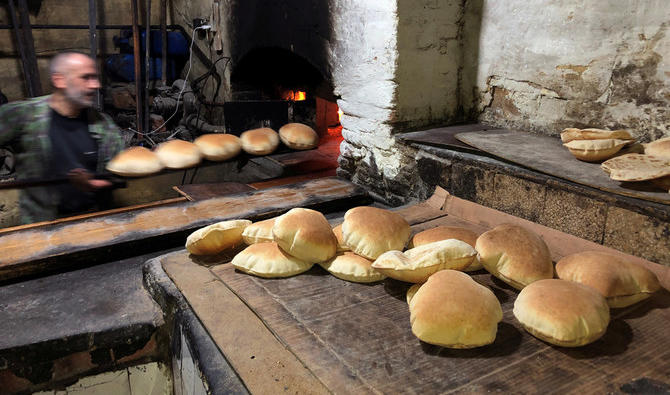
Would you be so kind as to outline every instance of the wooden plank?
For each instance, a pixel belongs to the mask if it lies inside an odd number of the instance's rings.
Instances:
[[[123,249],[123,243],[173,235],[223,220],[242,218],[259,219],[280,214],[294,207],[328,208],[334,210],[369,201],[364,190],[348,181],[336,178],[324,178],[316,180],[258,191],[239,194],[197,202],[187,202],[117,214],[16,231],[0,235],[0,249],[2,253],[0,264],[0,281],[13,277],[12,272],[27,274],[34,268],[38,268],[44,259],[67,256],[84,251],[105,249],[107,255],[116,245]]]
[[[460,133],[455,138],[489,153],[504,159],[540,172],[612,193],[665,204],[670,204],[670,196],[667,192],[646,187],[639,183],[629,183],[623,184],[613,180],[601,169],[599,163],[589,163],[577,160],[562,144],[559,138],[508,130]]]
[[[265,181],[256,182],[247,184],[256,189],[262,189],[299,182],[305,181],[317,178],[327,177],[331,177],[336,176],[336,168],[300,175],[287,177],[277,178]]]
[[[265,326],[262,320],[213,275],[209,270],[189,261],[187,251],[181,251],[161,258],[163,268],[186,298],[193,309],[198,312],[199,318],[228,361],[240,376],[251,393],[264,394],[292,393],[325,394],[330,393],[324,386],[283,343],[278,340]]]
[[[257,189],[246,184],[235,182],[222,182],[218,183],[189,184],[173,186],[173,189],[190,201],[198,201],[232,194],[256,190]]]
[[[408,143],[414,143],[425,144],[433,146],[451,148],[463,151],[482,154],[482,151],[473,146],[456,139],[456,134],[467,132],[495,130],[501,130],[479,123],[469,124],[451,126],[413,132],[399,134],[395,136],[401,140]]]

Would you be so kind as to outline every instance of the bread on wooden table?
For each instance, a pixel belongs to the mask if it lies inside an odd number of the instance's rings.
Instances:
[[[338,253],[346,251],[350,251],[351,249],[347,246],[344,243],[342,235],[342,224],[339,224],[333,228],[333,232],[335,235],[338,242],[337,249]]]
[[[660,289],[660,284],[655,274],[644,267],[635,264],[620,256],[608,252],[592,251],[584,251],[567,256],[559,260],[556,265],[556,273],[560,279],[578,282],[596,289],[605,297],[609,306],[613,308],[621,308],[631,305],[647,298]]]
[[[270,243],[257,243],[249,246],[234,257],[231,263],[235,268],[243,272],[266,278],[273,278],[288,277],[302,273],[310,269],[313,265],[290,255],[281,249],[274,241]]]
[[[408,242],[411,231],[410,226],[404,218],[391,211],[369,206],[359,206],[346,211],[342,225],[342,235],[344,244],[357,254],[370,259],[377,259],[382,253],[392,250],[403,250]]]
[[[266,220],[260,221],[253,223],[244,229],[242,236],[246,244],[250,245],[252,244],[266,242],[273,242],[274,240],[272,233],[272,228],[274,225],[275,218],[271,218]]]
[[[644,154],[636,154],[632,153],[613,158],[606,161],[601,164],[601,168],[609,175],[611,179],[619,181],[645,181],[664,177],[670,175],[670,159],[662,158]]]
[[[243,150],[248,153],[254,155],[266,155],[275,151],[279,143],[279,138],[276,132],[270,128],[259,128],[246,131],[241,134],[240,138]]]
[[[625,145],[629,143],[629,140],[613,139],[603,139],[599,140],[574,140],[563,144],[577,159],[588,162],[593,162],[605,160],[610,158],[622,149]]]
[[[190,253],[198,255],[212,255],[241,244],[242,242],[242,233],[246,227],[250,225],[252,221],[246,220],[230,220],[213,224],[202,228],[192,233],[187,237],[186,248]]]
[[[644,154],[653,156],[663,158],[670,160],[670,137],[666,137],[653,141],[649,143],[643,144],[644,148]]]
[[[337,240],[330,225],[322,213],[314,210],[302,208],[293,208],[285,214],[276,218],[272,230],[274,241],[284,250],[293,256],[310,263],[316,263],[323,262],[335,256],[337,248]]]
[[[563,143],[568,143],[574,140],[594,140],[609,139],[630,140],[634,139],[627,130],[609,130],[593,128],[580,129],[576,128],[565,128],[560,135],[560,136]]]
[[[166,168],[173,169],[181,169],[191,167],[196,165],[201,161],[202,155],[199,148],[193,143],[187,141],[175,139],[176,140],[170,140],[160,144],[155,148],[155,152]]]
[[[144,147],[136,146],[122,151],[112,158],[107,164],[106,169],[114,174],[127,177],[138,177],[150,175],[158,172],[162,170],[164,166],[159,157],[152,151]]]
[[[477,240],[475,248],[479,254],[479,259],[486,270],[496,277],[519,290],[535,281],[553,278],[554,272],[550,252],[544,241],[535,233],[521,226],[512,224],[502,224],[480,235]]]
[[[218,133],[206,134],[200,136],[194,140],[194,144],[198,147],[206,159],[212,161],[222,161],[230,159],[238,155],[241,150],[241,142],[238,136],[228,134]]]
[[[454,239],[448,239],[418,246],[404,252],[398,251],[388,251],[377,258],[373,263],[372,267],[389,277],[402,281],[416,283],[423,283],[432,275],[438,271],[448,269],[463,270],[471,264],[476,257],[477,253],[470,245],[462,241]]]
[[[360,283],[369,283],[383,280],[387,276],[372,268],[372,261],[348,251],[337,254],[334,258],[320,264],[323,268],[335,276],[343,280]]]
[[[410,241],[409,247],[415,247],[432,242],[450,239],[455,239],[460,240],[468,244],[474,248],[479,235],[478,233],[466,228],[453,226],[439,226],[425,230],[414,235]],[[469,272],[472,271],[481,270],[483,267],[477,258],[464,270]]]
[[[317,147],[319,142],[319,137],[314,129],[307,125],[299,123],[290,123],[283,126],[279,129],[279,137],[282,143],[293,149],[300,150],[305,150]]]
[[[517,319],[529,333],[538,338],[551,344],[566,347],[579,347],[595,341],[605,333],[610,320],[610,310],[605,298],[594,288],[575,282],[558,279],[546,279],[537,281],[525,287],[519,294],[514,304],[513,313]]]
[[[498,323],[502,320],[502,310],[499,302],[491,290],[475,281],[466,274],[459,271],[449,270],[443,270],[432,275],[425,284],[420,286],[409,300],[410,320],[412,333],[424,342],[450,348],[463,349],[478,347],[493,343],[496,337]]]

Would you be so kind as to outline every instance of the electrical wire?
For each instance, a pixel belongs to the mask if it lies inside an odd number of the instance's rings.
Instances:
[[[195,40],[195,34],[197,30],[205,28],[205,29],[210,28],[204,24],[203,26],[199,26],[193,29],[191,44],[189,50],[189,66],[186,75],[184,79],[184,83],[181,90],[178,95],[176,108],[174,113],[158,127],[150,132],[144,133],[138,132],[138,134],[145,136],[149,135],[154,134],[160,130],[164,126],[178,113],[179,109],[179,104],[181,97],[185,90],[191,70],[192,66],[193,51],[193,47]],[[175,132],[173,135],[177,134]]]

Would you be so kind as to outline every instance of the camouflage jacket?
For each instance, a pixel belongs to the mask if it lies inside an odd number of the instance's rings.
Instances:
[[[16,178],[20,179],[49,177],[47,166],[50,162],[51,146],[49,135],[51,109],[48,104],[49,96],[43,96],[23,101],[10,103],[0,106],[0,147],[7,147],[14,153],[16,166]],[[124,148],[124,144],[118,128],[113,122],[110,117],[93,109],[88,110],[89,132],[98,143],[98,157],[97,172],[103,171],[106,164],[115,154]],[[51,220],[57,217],[58,196],[54,194],[52,189],[40,187],[22,189],[19,200],[19,204],[22,223],[28,223]]]

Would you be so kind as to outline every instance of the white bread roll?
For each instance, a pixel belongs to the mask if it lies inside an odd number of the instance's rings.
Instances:
[[[402,281],[414,283],[423,283],[433,274],[444,269],[462,270],[470,265],[478,254],[473,247],[462,241],[454,239],[448,239],[418,246],[404,252],[396,251],[388,251],[378,257],[374,262],[372,267],[389,277]]]
[[[230,159],[238,155],[241,150],[241,140],[235,135],[216,133],[218,134],[204,134],[195,139],[194,143],[200,150],[205,158],[212,161],[222,161]]]
[[[460,240],[468,244],[474,248],[479,234],[471,230],[465,228],[453,226],[438,226],[418,233],[412,237],[408,246],[411,248],[438,241],[450,239],[455,239]],[[481,270],[483,267],[478,259],[474,259],[472,263],[467,268],[463,269],[467,272]]]
[[[154,151],[166,168],[173,169],[181,169],[191,167],[197,165],[201,160],[202,154],[197,146],[193,143],[182,140],[171,140],[160,144],[156,147]]]
[[[559,260],[556,265],[556,273],[560,279],[577,282],[595,288],[605,297],[609,306],[613,308],[621,308],[631,305],[647,298],[660,289],[660,284],[655,274],[646,268],[628,261],[622,257],[607,252],[591,251],[585,251],[567,256]]]
[[[360,283],[369,283],[383,280],[386,276],[371,267],[372,261],[357,255],[351,252],[344,252],[337,255],[334,258],[319,264],[326,270],[335,276],[343,280]]]
[[[279,138],[276,132],[270,128],[260,128],[246,131],[241,134],[240,138],[243,150],[248,153],[254,155],[266,155],[275,151],[279,143]]]
[[[382,254],[387,251],[404,249],[410,236],[411,230],[406,220],[394,212],[374,207],[361,206],[348,210],[345,214],[342,229],[343,242],[355,253],[369,259],[376,259]]]
[[[342,235],[342,224],[339,224],[333,228],[333,232],[335,235],[338,242],[337,251],[338,253],[346,251],[350,251],[351,249],[347,246],[344,243]]]
[[[520,290],[532,282],[543,279],[549,279],[553,277],[554,273],[551,257],[548,247],[538,235],[531,231],[518,225],[508,224],[502,224],[480,235],[477,240],[475,248],[479,254],[479,259],[486,270],[496,277],[515,288]]]
[[[127,177],[137,177],[150,175],[161,171],[164,167],[163,163],[155,153],[147,148],[136,146],[122,151],[109,161],[106,167],[107,170],[114,174]]]
[[[190,234],[187,239],[186,244],[186,248],[190,253],[198,255],[213,255],[233,247],[242,243],[242,231],[252,223],[248,220],[230,220],[213,224],[200,229]]]
[[[319,139],[318,135],[314,129],[307,125],[299,123],[290,123],[283,126],[279,129],[279,136],[282,143],[293,149],[300,150],[312,149],[318,146]]]
[[[478,347],[493,343],[496,337],[498,323],[502,320],[502,310],[499,302],[491,290],[475,281],[466,274],[458,271],[450,270],[442,270],[433,275],[409,298],[410,321],[413,334],[421,340],[428,343],[450,348],[461,349]]]
[[[250,225],[243,231],[242,236],[246,244],[251,245],[251,244],[267,242],[273,242],[274,240],[272,233],[272,227],[274,226],[275,218],[271,218],[263,221],[256,222]]]
[[[604,297],[594,288],[575,282],[558,279],[546,279],[537,281],[525,287],[519,294],[514,304],[513,314],[526,330],[534,336],[551,344],[567,347],[576,347],[586,345],[600,338],[605,332],[610,320],[610,314],[609,307]]]
[[[258,243],[251,245],[236,255],[231,262],[234,267],[243,272],[266,278],[272,278],[289,277],[309,270],[313,265],[292,256],[280,249],[276,242],[270,243]]]
[[[335,256],[337,247],[337,240],[330,225],[322,213],[314,210],[302,208],[294,208],[285,214],[277,218],[272,229],[274,240],[283,250],[296,257],[306,262],[315,263],[323,262]]]

